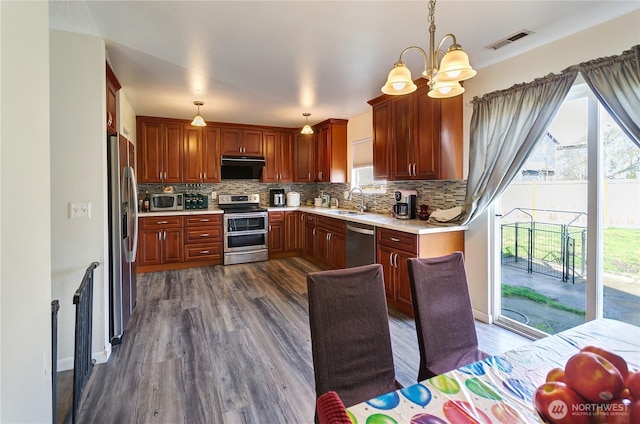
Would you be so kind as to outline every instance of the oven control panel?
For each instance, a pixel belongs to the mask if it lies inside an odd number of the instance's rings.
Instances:
[[[232,195],[228,194],[220,194],[218,200],[219,204],[231,205],[254,204],[260,204],[260,194],[236,194]]]

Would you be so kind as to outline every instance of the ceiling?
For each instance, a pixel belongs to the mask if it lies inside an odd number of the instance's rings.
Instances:
[[[347,118],[369,110],[367,100],[377,97],[388,73],[404,48],[414,44],[428,50],[428,1],[79,1],[58,0],[50,2],[50,28],[96,35],[105,39],[108,58],[136,115],[191,119],[195,114],[194,100],[204,101],[201,113],[208,121],[294,127],[304,124],[303,112],[311,112],[309,122],[314,124],[328,118]],[[435,9],[436,44],[445,33],[453,33],[478,71],[493,64],[640,8],[640,1],[478,1],[439,0]],[[486,46],[525,29],[534,33],[497,51]],[[415,79],[423,71],[422,56],[410,51],[404,58]]]

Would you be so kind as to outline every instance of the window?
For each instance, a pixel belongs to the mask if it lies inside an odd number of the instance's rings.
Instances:
[[[372,139],[368,139],[360,140],[352,142],[352,165],[351,188],[358,187],[368,194],[386,193],[386,181],[373,180],[373,154]]]
[[[543,138],[538,144],[519,174],[501,196],[500,235],[496,239],[501,257],[498,320],[521,331],[535,333],[522,326],[553,334],[594,318],[611,318],[640,325],[640,311],[637,306],[640,299],[640,156],[640,150],[624,133],[603,108],[585,84],[576,82]]]

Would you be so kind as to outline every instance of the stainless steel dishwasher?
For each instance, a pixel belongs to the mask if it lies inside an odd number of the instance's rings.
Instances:
[[[375,226],[352,222],[348,222],[346,228],[346,264],[347,268],[376,263]]]

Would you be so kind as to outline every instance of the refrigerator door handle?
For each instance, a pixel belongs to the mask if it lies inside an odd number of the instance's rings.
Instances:
[[[138,231],[138,218],[137,201],[138,195],[134,169],[129,166],[124,169],[124,174],[123,178],[127,183],[123,185],[129,195],[128,203],[129,205],[129,211],[133,216],[133,231],[129,232],[128,243],[131,241],[131,235],[133,235],[133,239],[131,245],[124,246],[126,254],[125,256],[128,263],[133,263],[135,260],[137,251]]]

